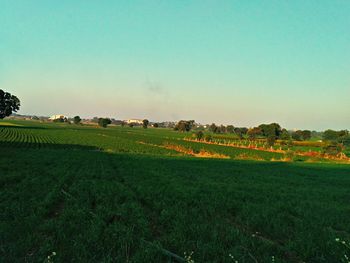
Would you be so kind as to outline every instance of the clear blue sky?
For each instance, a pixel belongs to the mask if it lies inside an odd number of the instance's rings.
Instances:
[[[275,121],[288,128],[328,129],[350,128],[350,1],[325,0],[261,1],[151,1],[114,1],[62,0],[58,1],[10,0],[0,0],[0,88],[15,94],[22,100],[21,114],[49,115],[54,114],[79,115],[83,117],[106,116],[122,119],[129,118],[148,118],[155,121],[164,120],[193,119],[203,123],[219,123],[250,126]]]

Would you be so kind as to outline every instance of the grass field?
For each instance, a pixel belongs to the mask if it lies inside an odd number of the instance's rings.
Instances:
[[[183,140],[184,135],[170,130],[111,127],[107,129],[74,125],[5,120],[0,123],[0,262],[46,262],[49,255],[57,253],[49,259],[55,262],[177,262],[182,260],[171,254],[184,258],[184,253],[193,253],[192,260],[198,262],[274,262],[295,262],[342,262],[346,248],[335,241],[336,237],[350,241],[350,166],[331,163],[302,163],[270,162],[271,158],[278,159],[283,158],[282,154],[214,145],[207,145]],[[209,158],[198,158],[178,148],[199,152],[204,149],[210,158],[217,154],[225,155],[231,159]],[[260,161],[240,160],[242,156],[254,159],[258,154]]]

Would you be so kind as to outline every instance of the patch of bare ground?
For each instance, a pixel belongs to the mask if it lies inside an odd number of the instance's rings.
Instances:
[[[227,155],[217,153],[205,150],[206,149],[202,149],[198,152],[194,151],[193,149],[178,145],[166,143],[163,145],[159,145],[147,143],[140,141],[138,141],[139,144],[150,145],[156,147],[173,150],[177,152],[196,157],[201,158],[210,158],[225,159],[229,159],[231,158]]]

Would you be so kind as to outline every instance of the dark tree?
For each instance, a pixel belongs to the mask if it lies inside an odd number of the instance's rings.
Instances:
[[[241,127],[240,130],[242,134],[242,135],[246,135],[248,131],[248,128],[244,127]]]
[[[148,128],[149,122],[147,119],[144,119],[143,122],[143,128],[146,129]]]
[[[276,127],[274,125],[270,125],[266,127],[265,131],[265,135],[267,139],[267,142],[268,146],[272,146],[274,145],[276,140],[278,137],[277,133],[276,132]]]
[[[98,125],[101,127],[106,128],[107,126],[107,125],[111,124],[111,120],[108,118],[99,118],[98,121]]]
[[[209,127],[209,131],[214,132],[212,133],[217,133],[218,129],[218,128],[215,123],[212,123]]]
[[[58,118],[57,118],[53,120],[54,121],[52,122],[61,123],[65,122],[65,118],[60,118],[62,117]]]
[[[282,129],[280,137],[281,140],[289,141],[291,139],[291,135],[289,133],[286,129]]]
[[[187,132],[191,130],[195,121],[193,120],[188,121],[182,120],[180,121],[175,125],[174,130],[177,130],[183,132]]]
[[[11,94],[0,89],[0,119],[2,119],[6,117],[11,115],[13,112],[17,112],[19,110],[20,106],[20,100],[15,96]]]
[[[203,131],[199,131],[195,133],[196,137],[196,139],[200,141],[204,138],[204,134]]]
[[[256,139],[257,137],[262,135],[262,131],[261,128],[257,127],[256,127],[249,129],[247,133],[247,134],[250,140],[251,139]]]
[[[343,137],[342,140],[342,144],[347,147],[349,147],[350,145],[350,135],[347,135]]]
[[[73,119],[74,124],[80,124],[81,122],[81,118],[79,116],[75,116]]]
[[[262,131],[262,135],[266,137],[272,136],[272,134],[274,134],[277,140],[278,137],[279,139],[282,130],[279,124],[275,123],[270,123],[272,124],[263,124],[259,125],[259,129],[260,127]]]
[[[334,130],[329,129],[325,131],[324,131],[323,135],[323,139],[326,141],[335,142],[337,141],[339,137],[339,133],[338,132]]]
[[[301,130],[298,130],[292,133],[292,139],[297,141],[301,141],[303,139],[303,135]]]
[[[158,123],[154,123],[153,126],[154,128],[158,128],[159,126],[159,124]]]
[[[210,134],[206,134],[208,135],[205,135],[204,140],[207,142],[211,142],[212,140],[212,136]]]
[[[307,130],[303,130],[302,133],[302,138],[304,141],[312,139],[311,138],[311,131]]]
[[[234,126],[233,125],[229,125],[226,127],[226,131],[229,133],[234,133]]]
[[[218,133],[226,133],[227,129],[226,130],[226,126],[222,125],[221,124],[218,130]]]
[[[241,139],[243,138],[243,133],[241,129],[241,128],[236,127],[235,129],[234,127],[234,131],[237,136]]]

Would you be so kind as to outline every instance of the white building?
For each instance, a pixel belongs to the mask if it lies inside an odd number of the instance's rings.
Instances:
[[[62,115],[54,115],[49,118],[49,120],[63,119],[67,118],[67,117],[61,114]]]
[[[129,119],[125,121],[127,124],[132,124],[130,123],[137,124],[143,124],[143,120],[139,119]]]

